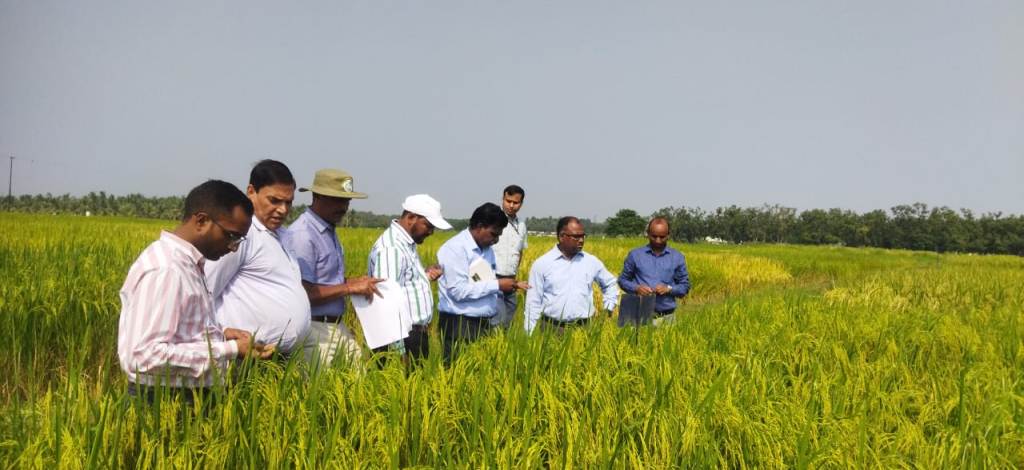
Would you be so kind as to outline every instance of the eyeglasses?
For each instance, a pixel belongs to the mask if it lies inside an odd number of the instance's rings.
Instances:
[[[585,239],[586,237],[586,233],[574,234],[567,233],[563,233],[560,235],[571,238],[576,241],[581,241]]]
[[[211,217],[210,220],[223,231],[224,231],[227,236],[229,240],[229,246],[237,246],[246,239],[245,235],[241,234],[241,233],[230,230],[227,229]]]

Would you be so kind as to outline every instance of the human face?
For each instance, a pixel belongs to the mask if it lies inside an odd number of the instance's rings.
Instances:
[[[669,236],[669,229],[668,224],[657,222],[652,224],[648,227],[647,234],[650,247],[656,252],[661,252],[666,248]]]
[[[523,195],[519,194],[512,195],[508,194],[503,194],[503,209],[506,214],[511,217],[516,215],[520,209],[523,201]]]
[[[482,249],[493,245],[498,242],[499,239],[503,232],[503,228],[495,226],[479,226],[479,227],[469,229],[471,234],[478,246]]]
[[[416,219],[409,231],[410,236],[416,244],[422,244],[426,238],[433,234],[435,228],[424,216],[415,215]]]
[[[218,220],[204,212],[196,213],[199,224],[207,228],[202,235],[202,242],[196,245],[200,252],[207,258],[211,260],[217,260],[228,253],[236,251],[250,229],[251,219],[240,206],[236,206],[231,214]]]
[[[257,191],[250,184],[247,189],[247,194],[254,206],[254,216],[265,226],[271,230],[276,230],[283,224],[291,208],[294,197],[295,186],[281,183],[264,186]]]
[[[577,222],[569,222],[558,235],[558,247],[563,253],[569,256],[574,256],[581,251],[585,243],[586,234],[583,225]]]
[[[316,195],[312,207],[313,211],[327,222],[334,225],[338,225],[344,216],[348,211],[351,199],[347,198],[336,197],[321,195]]]

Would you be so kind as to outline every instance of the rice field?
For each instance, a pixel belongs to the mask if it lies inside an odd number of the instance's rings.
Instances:
[[[188,407],[172,400],[149,406],[128,398],[116,355],[118,290],[133,259],[169,222],[127,219],[7,214],[0,221],[0,460],[2,468],[404,468],[408,467],[463,468],[759,468],[876,467],[887,468],[1024,468],[1024,258],[778,245],[715,246],[674,244],[687,255],[694,288],[671,326],[618,329],[612,317],[565,335],[524,335],[520,325],[475,343],[447,369],[437,355],[409,372],[396,360],[380,370],[337,367],[313,375],[292,361],[238,364],[233,385],[216,390],[211,402]],[[365,272],[367,252],[379,232],[367,228],[340,231],[351,275]],[[586,248],[617,274],[629,249],[645,242],[641,239],[588,239]],[[553,245],[554,239],[531,238],[522,270]],[[429,265],[447,234],[438,233],[421,246],[421,258]]]

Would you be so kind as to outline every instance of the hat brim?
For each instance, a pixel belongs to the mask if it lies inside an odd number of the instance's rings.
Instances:
[[[452,227],[446,220],[440,217],[432,217],[424,216],[436,229],[447,230],[451,229]]]
[[[313,186],[312,188],[299,188],[298,191],[303,192],[311,191],[316,194],[333,197],[352,199],[365,199],[369,197],[365,193],[353,192],[348,192]]]

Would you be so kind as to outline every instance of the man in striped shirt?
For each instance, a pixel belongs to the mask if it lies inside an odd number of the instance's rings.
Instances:
[[[369,254],[368,265],[369,276],[391,280],[400,286],[404,297],[401,303],[402,311],[394,312],[402,318],[411,318],[412,326],[408,337],[389,346],[378,348],[378,352],[389,348],[403,353],[408,352],[415,359],[426,357],[429,351],[428,328],[433,315],[433,298],[430,282],[435,281],[442,273],[440,266],[435,265],[424,269],[415,246],[420,244],[438,228],[446,230],[452,227],[442,216],[440,203],[424,193],[407,197],[402,206],[403,212],[375,242]]]
[[[196,390],[210,387],[224,377],[230,360],[249,355],[266,358],[272,354],[273,347],[252,346],[251,333],[233,328],[222,329],[213,317],[213,301],[206,287],[204,268],[206,259],[215,260],[236,249],[250,226],[253,206],[242,192],[228,182],[211,180],[194,188],[186,197],[183,220],[173,232],[162,231],[161,237],[146,248],[131,267],[120,293],[122,305],[118,331],[118,353],[120,365],[127,375],[130,395],[142,394],[152,400],[155,386],[168,386],[188,402]]]

